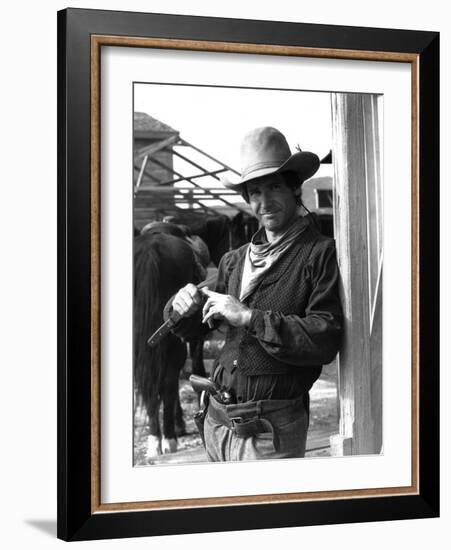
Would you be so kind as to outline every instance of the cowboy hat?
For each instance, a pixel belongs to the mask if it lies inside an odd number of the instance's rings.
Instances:
[[[311,152],[301,151],[291,154],[287,141],[283,134],[275,128],[266,126],[255,129],[246,134],[243,139],[240,151],[241,163],[241,179],[237,182],[232,182],[224,178],[222,182],[227,188],[241,191],[243,184],[255,179],[272,174],[287,172],[295,172],[302,182],[313,176],[321,165],[318,156]]]

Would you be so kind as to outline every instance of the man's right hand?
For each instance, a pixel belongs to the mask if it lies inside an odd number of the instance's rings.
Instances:
[[[189,317],[199,310],[204,301],[204,297],[201,291],[194,285],[190,283],[185,286],[177,292],[172,302],[172,309],[184,317]]]

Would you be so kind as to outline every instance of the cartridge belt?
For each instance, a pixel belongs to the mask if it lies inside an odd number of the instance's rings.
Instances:
[[[271,432],[273,436],[273,443],[275,448],[278,448],[277,428],[294,421],[298,419],[304,407],[304,397],[303,395],[295,399],[285,400],[271,400],[251,401],[239,404],[225,405],[221,404],[214,398],[209,400],[208,415],[216,422],[225,426],[233,432],[237,437],[246,438],[259,433],[264,433]]]

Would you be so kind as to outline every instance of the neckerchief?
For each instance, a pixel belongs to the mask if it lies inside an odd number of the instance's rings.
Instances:
[[[262,226],[254,235],[246,252],[241,283],[240,297],[240,301],[242,301],[251,294],[266,274],[292,246],[300,235],[310,223],[303,217],[298,217],[290,226],[287,231],[276,240],[272,242],[267,242],[265,230]]]

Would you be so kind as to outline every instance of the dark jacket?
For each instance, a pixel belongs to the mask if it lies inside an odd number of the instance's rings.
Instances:
[[[220,364],[230,373],[235,370],[245,376],[268,375],[294,375],[302,380],[302,387],[307,391],[321,373],[321,366],[333,360],[340,345],[342,330],[342,311],[338,291],[338,269],[336,261],[334,241],[320,234],[311,223],[290,250],[274,265],[251,295],[243,301],[252,311],[251,323],[247,328],[228,327],[226,341],[219,360]],[[215,291],[239,297],[244,260],[248,244],[225,254],[219,266]],[[183,321],[194,331],[200,324],[200,314]]]

